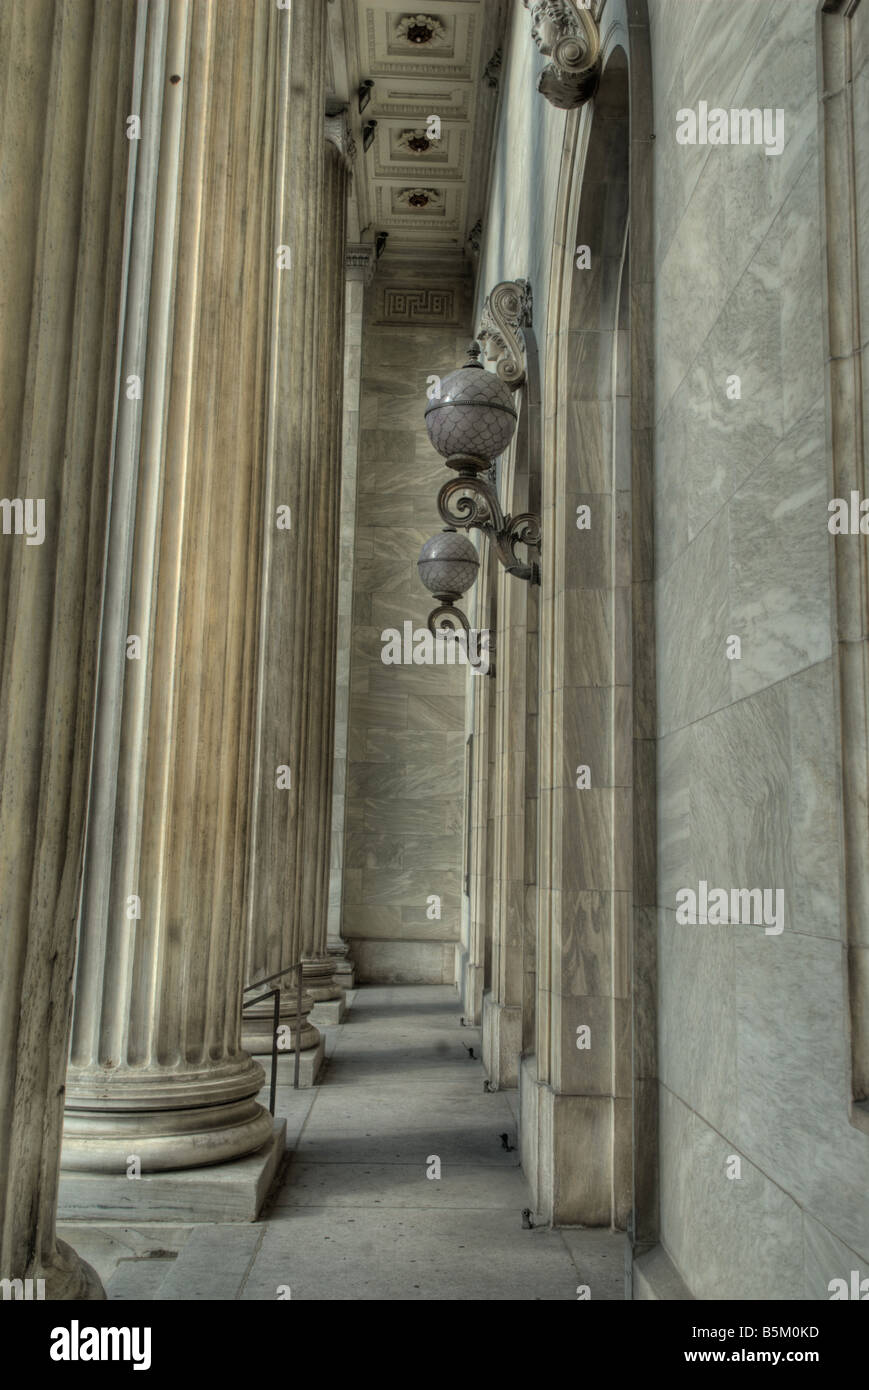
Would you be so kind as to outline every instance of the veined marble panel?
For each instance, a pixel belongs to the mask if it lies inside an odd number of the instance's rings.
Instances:
[[[729,617],[729,535],[727,514],[717,514],[656,584],[657,696],[660,732],[667,733],[699,718],[730,701],[731,663],[726,656],[726,638],[733,633]]]
[[[737,1134],[737,1035],[733,927],[726,926],[678,924],[674,910],[659,911],[658,979],[659,983],[659,1076],[665,1086],[721,1133]]]
[[[837,750],[829,716],[834,696],[831,664],[828,660],[721,710],[700,722],[671,734],[659,742],[658,778],[660,793],[659,846],[659,890],[662,907],[674,910],[676,891],[705,879],[710,885],[781,887],[784,892],[786,930],[841,940],[841,912],[838,859]]]
[[[553,954],[552,979],[553,992],[570,996],[607,997],[619,988],[614,979],[613,923],[624,926],[628,894],[603,891],[563,891],[556,891],[555,900],[557,930],[556,949]]]
[[[364,752],[364,761],[373,762],[398,760],[407,763],[411,753],[415,753],[426,763],[436,760],[440,764],[447,762],[460,775],[464,766],[465,738],[464,733],[428,733],[418,732],[399,734],[372,729],[367,736]]]
[[[364,326],[361,393],[360,474],[364,479],[357,501],[357,527],[368,548],[359,552],[355,569],[347,801],[347,860],[359,873],[351,899],[345,894],[345,934],[353,938],[355,959],[362,962],[361,978],[413,980],[413,968],[420,968],[419,981],[440,980],[446,957],[432,957],[436,942],[459,933],[464,789],[466,669],[460,666],[384,665],[382,631],[424,628],[434,602],[419,580],[416,562],[423,542],[442,528],[436,505],[437,489],[449,474],[428,440],[424,420],[428,375],[444,376],[460,365],[468,339],[451,329],[373,326],[369,319]],[[432,940],[427,954],[392,951],[423,936]],[[426,918],[427,896],[441,894],[441,921]]]
[[[797,0],[792,4],[766,6],[768,17],[727,106],[780,109],[785,111],[785,140],[781,155],[768,157],[760,146],[712,146],[681,219],[659,266],[656,357],[658,372],[658,411],[659,415],[689,369],[704,339],[810,158],[817,152],[817,39],[813,0]],[[694,94],[687,87],[681,96],[685,106],[694,107],[699,99],[720,100],[713,92]],[[656,185],[657,206],[672,194],[659,180]]]
[[[845,996],[844,956],[840,943],[785,930],[780,936],[766,936],[755,928],[733,927],[738,1019],[739,1134],[749,1158],[777,1179],[808,1212],[841,1239],[869,1257],[869,1145],[865,1134],[849,1124],[850,1074],[847,1019],[841,1002]]]
[[[831,650],[829,575],[828,486],[826,471],[826,411],[822,398],[794,428],[779,447],[734,496],[728,509],[730,537],[730,631],[742,637],[742,658],[729,663],[733,695],[736,699],[830,656]]]
[[[660,185],[667,189],[667,198],[657,200],[657,261],[666,250],[707,158],[714,152],[707,146],[679,146],[675,137],[677,111],[703,100],[729,109],[748,57],[769,22],[769,7],[752,0],[734,0],[723,9],[713,4],[696,4],[689,0],[663,0],[649,9],[653,40],[653,74]]]
[[[802,1299],[804,1273],[802,1214],[793,1199],[747,1160],[729,1139],[713,1131],[665,1088],[661,1095],[661,1239],[697,1300],[739,1300]],[[727,1173],[734,1157],[741,1160],[741,1177],[728,1179]]]
[[[372,869],[399,870],[403,867],[404,837],[374,832],[356,832],[346,835],[345,860],[347,866],[362,869]]]
[[[803,1299],[813,1301],[826,1301],[830,1299],[830,1281],[844,1278],[850,1286],[851,1270],[858,1270],[861,1278],[869,1277],[869,1253],[864,1249],[862,1254],[836,1236],[822,1224],[803,1212],[804,1273]]]
[[[631,785],[631,740],[628,720],[630,693],[628,687],[586,686],[564,686],[560,692],[555,708],[555,747],[561,750],[561,764],[556,770],[556,785],[576,787],[578,766],[589,768],[590,787],[627,786]]]

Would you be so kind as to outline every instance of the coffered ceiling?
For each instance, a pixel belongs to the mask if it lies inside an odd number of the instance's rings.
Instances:
[[[507,0],[448,0],[428,6],[404,6],[394,0],[337,0],[332,5],[333,101],[346,101],[351,131],[357,146],[354,174],[354,214],[359,224],[350,239],[370,240],[386,231],[389,251],[452,252],[470,259],[473,254],[471,234],[483,211],[489,146],[497,101],[498,74]],[[372,82],[370,102],[360,114],[357,90],[366,79]],[[364,126],[375,120],[374,139],[367,151],[363,150]]]

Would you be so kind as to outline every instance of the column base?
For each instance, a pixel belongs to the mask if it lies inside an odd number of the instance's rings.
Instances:
[[[341,995],[341,989],[333,981],[335,967],[332,959],[328,955],[302,959],[302,974],[305,990],[316,1003],[334,999]]]
[[[613,1183],[612,1161],[614,1134],[618,1144],[623,1127],[630,1122],[630,1100],[608,1096],[582,1096],[555,1092],[549,1084],[536,1080],[536,1057],[523,1058],[520,1067],[520,1157],[534,1197],[538,1220],[554,1226],[622,1226],[626,1218],[619,1182],[615,1183],[617,1210],[613,1211]],[[577,1162],[578,1153],[587,1156],[584,1162]]]
[[[74,1249],[63,1240],[56,1238],[56,1257],[47,1264],[37,1267],[27,1276],[44,1282],[44,1298],[48,1301],[105,1301],[106,1293],[98,1275],[89,1263],[81,1258]]]
[[[457,983],[465,1021],[477,1026],[481,1024],[483,1014],[484,978],[484,970],[482,966],[472,962],[468,948],[463,945],[456,950],[456,971]]]
[[[273,1043],[274,1014],[271,1001],[264,1001],[262,1005],[255,1006],[243,1015],[241,1044],[245,1051],[254,1056],[271,1055]],[[278,1042],[279,1052],[295,1051],[298,1019],[296,988],[282,992],[278,1031]],[[316,1048],[320,1042],[320,1034],[309,1018],[314,1002],[309,991],[303,988],[301,1012],[301,1052]]]
[[[312,1021],[319,1027],[336,1026],[342,1022],[346,1013],[346,1001],[343,989],[339,991],[340,997],[321,1001],[315,1004],[310,1016]]]
[[[315,1085],[325,1058],[325,1040],[318,1035],[318,1042],[316,1046],[300,1052],[299,1089],[307,1089]],[[278,1075],[277,1084],[279,1088],[284,1087],[293,1088],[295,1061],[294,1053],[281,1051],[278,1055]]]
[[[499,1003],[493,1000],[491,993],[487,992],[483,997],[482,1016],[482,1055],[484,1067],[491,1084],[499,1089],[514,1088],[518,1086],[522,1030],[522,1006],[512,1006]]]
[[[355,988],[355,966],[349,954],[349,948],[344,942],[339,946],[328,946],[327,951],[328,957],[332,963],[332,982],[338,987],[346,991]]]
[[[143,1174],[140,1178],[60,1170],[58,1219],[68,1221],[228,1222],[256,1220],[283,1159],[285,1150],[286,1119],[274,1119],[266,1112],[269,1133],[266,1143],[254,1154],[229,1162],[203,1168]]]
[[[65,1114],[61,1156],[62,1168],[67,1173],[91,1173],[116,1176],[125,1183],[135,1180],[126,1176],[134,1159],[138,1159],[138,1171],[142,1174],[220,1164],[256,1152],[268,1142],[271,1132],[271,1115],[252,1097],[239,1101],[179,1110],[139,1111],[89,1111],[70,1107]],[[259,1083],[263,1070],[257,1066]]]

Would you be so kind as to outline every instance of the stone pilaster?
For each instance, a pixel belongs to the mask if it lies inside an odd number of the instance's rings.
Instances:
[[[0,1278],[43,1280],[46,1299],[103,1298],[98,1276],[55,1233],[59,1152],[75,953],[75,919],[84,831],[114,404],[118,378],[117,304],[122,279],[125,190],[133,151],[124,127],[134,91],[135,9],[109,0],[8,0],[0,13],[0,104],[4,129],[0,170],[0,254],[4,270],[3,348],[0,352],[0,486],[4,499],[4,532],[0,537],[0,1167]]]
[[[131,199],[129,274],[123,311],[122,377],[139,388],[122,392],[119,404],[93,766],[80,911],[80,940],[63,1155],[65,1170],[124,1175],[134,1157],[144,1172],[214,1164],[259,1150],[272,1138],[272,1118],[256,1100],[264,1071],[239,1045],[259,571],[272,518],[263,514],[263,473],[268,451],[269,328],[278,268],[272,211],[284,173],[275,153],[287,85],[288,15],[271,4],[227,0],[219,6],[149,6],[141,83],[142,127]]]
[[[482,1027],[481,1045],[484,1067],[490,1082],[497,1085],[499,1075],[491,1060],[489,1008],[491,989],[492,925],[491,903],[493,890],[490,825],[495,775],[494,758],[495,680],[468,673],[466,685],[467,738],[465,748],[465,812],[464,837],[463,895],[464,899],[461,981],[462,1004],[466,1021]],[[493,630],[496,615],[497,575],[494,571],[497,563],[491,552],[488,540],[480,537],[481,564],[479,578],[473,590],[473,625],[479,630]],[[490,992],[483,993],[488,973]]]
[[[539,731],[536,1008],[534,1057],[526,1054],[520,1068],[521,1153],[539,1215],[556,1224],[625,1226],[631,1206],[632,1026],[643,1026],[644,1066],[648,1065],[648,1019],[632,1014],[630,973],[635,907],[655,902],[647,875],[654,864],[655,800],[646,800],[649,771],[654,768],[653,665],[648,668],[648,631],[655,604],[642,590],[630,522],[640,468],[632,481],[628,460],[642,443],[632,435],[633,420],[642,418],[649,387],[643,364],[647,327],[636,291],[626,233],[632,163],[626,82],[614,66],[601,92],[600,110],[586,147],[577,124],[559,195],[559,215],[606,265],[590,289],[566,253],[558,273],[546,347],[547,399],[558,405],[541,420],[543,520],[542,581],[539,599]],[[592,340],[600,368],[593,385],[576,388],[569,371]],[[597,423],[593,450],[578,444],[575,390]],[[599,248],[591,229],[604,195],[613,231]],[[587,507],[592,530],[579,528],[579,505]],[[578,1148],[595,1156],[593,1164],[576,1163]],[[650,968],[645,950],[636,963],[643,973]],[[571,181],[582,160],[585,173],[579,183]],[[646,505],[633,517],[651,517]],[[606,170],[603,183],[591,171]]]
[[[333,234],[326,212],[324,117],[326,48],[326,0],[310,0],[293,7],[290,89],[286,94],[283,166],[287,174],[275,202],[275,240],[289,248],[290,268],[283,274],[274,311],[269,407],[270,417],[265,511],[272,520],[265,547],[261,580],[251,836],[248,848],[247,978],[252,983],[316,956],[320,940],[315,927],[318,902],[324,925],[328,870],[327,827],[320,800],[321,748],[332,714],[334,624],[330,617],[335,571],[330,529],[331,441],[324,372],[324,319],[330,312],[324,273],[325,245]],[[307,1018],[314,1001],[305,989],[301,1020],[296,1017],[296,975],[286,974],[282,986],[281,1023],[287,1048],[294,1048],[299,1025],[302,1048],[317,1048],[321,1038]],[[260,1052],[272,1048],[269,1002],[246,1014],[244,1044]],[[290,520],[289,528],[275,529],[279,507]],[[284,790],[276,786],[277,768],[289,769]]]
[[[533,1005],[533,925],[527,921],[533,895],[531,867],[536,857],[536,751],[528,732],[536,733],[536,693],[531,678],[536,666],[536,634],[537,586],[519,582],[499,566],[497,573],[497,677],[491,734],[493,775],[492,800],[491,992],[486,998],[483,1055],[490,1081],[499,1088],[517,1086],[523,1041],[523,1006]],[[512,516],[539,510],[539,498],[531,493],[530,474],[540,456],[540,415],[536,352],[531,327],[531,287],[525,280],[500,282],[485,300],[477,335],[498,376],[518,392],[520,419],[512,445],[501,459],[498,487],[503,510]]]

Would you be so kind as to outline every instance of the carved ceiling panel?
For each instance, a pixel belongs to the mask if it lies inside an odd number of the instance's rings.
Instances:
[[[468,240],[469,186],[474,166],[474,144],[481,107],[481,91],[491,96],[482,74],[493,55],[485,46],[492,43],[493,17],[503,9],[502,0],[455,0],[403,6],[394,0],[355,0],[355,68],[360,81],[373,80],[370,100],[358,120],[363,124],[376,122],[368,149],[357,156],[356,179],[365,180],[360,199],[360,217],[369,219],[368,233],[389,232],[389,248],[451,248],[460,256]]]

